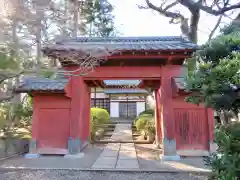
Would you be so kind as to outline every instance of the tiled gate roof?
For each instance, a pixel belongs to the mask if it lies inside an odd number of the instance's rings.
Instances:
[[[195,50],[199,48],[199,46],[184,38],[180,36],[155,36],[151,37],[107,37],[106,38],[100,37],[84,37],[72,38],[56,42],[56,44],[47,46],[42,50],[50,49],[55,50],[74,50],[85,48],[90,48],[88,49],[104,47],[110,50],[124,51],[127,50],[127,51],[132,50],[190,50]]]
[[[40,78],[36,77],[32,78],[27,77],[29,78],[24,78],[21,84],[14,90],[17,92],[21,92],[40,91],[63,91],[66,84],[67,84],[68,80],[66,79],[56,79]],[[118,89],[111,89],[107,88],[103,91],[106,93],[110,94],[129,93],[145,93],[148,92],[142,89],[130,89],[126,88]],[[120,79],[120,84],[118,80],[108,80],[107,82],[103,81],[107,84],[106,85],[130,85],[128,84],[134,85],[132,84],[136,85],[140,82],[136,80],[125,80],[121,81]]]

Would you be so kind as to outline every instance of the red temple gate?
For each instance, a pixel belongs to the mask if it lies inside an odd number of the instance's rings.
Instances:
[[[94,47],[99,41],[101,45],[108,47],[116,46],[120,51],[120,53],[107,57],[107,61],[94,69],[94,71],[84,76],[79,76],[77,70],[80,66],[72,64],[71,66],[62,63],[62,66],[68,71],[75,71],[72,76],[66,76],[64,81],[54,80],[45,80],[46,84],[56,83],[58,86],[41,89],[42,88],[32,88],[31,84],[40,82],[36,80],[22,85],[18,91],[31,93],[34,99],[33,130],[32,140],[30,150],[34,152],[45,154],[76,154],[88,143],[90,135],[90,87],[104,87],[103,80],[118,79],[127,79],[125,80],[137,79],[142,80],[138,87],[150,89],[155,93],[156,107],[155,111],[157,140],[160,144],[164,143],[164,146],[168,146],[175,150],[175,154],[180,150],[191,150],[200,149],[205,151],[209,151],[209,144],[213,139],[213,111],[202,106],[198,106],[184,102],[185,93],[174,79],[177,77],[183,78],[184,69],[182,65],[185,59],[191,56],[196,49],[196,45],[179,37],[159,37],[129,38],[125,38],[113,38],[107,39],[95,38],[82,38],[69,45],[72,40],[62,42],[44,49],[44,53],[49,56],[54,58],[58,58],[60,62],[63,62],[61,53],[81,50],[81,46],[87,45]],[[176,147],[171,145],[176,143]]]

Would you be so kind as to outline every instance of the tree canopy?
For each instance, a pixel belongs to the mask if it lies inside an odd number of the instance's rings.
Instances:
[[[191,71],[188,76],[186,86],[188,90],[192,92],[191,96],[189,96],[186,100],[190,102],[195,104],[204,103],[208,107],[210,107],[218,111],[232,111],[236,116],[239,111],[240,107],[240,42],[239,29],[240,25],[232,23],[232,24],[222,29],[222,34],[217,37],[208,43],[202,46],[202,49],[197,53],[199,62],[199,64],[196,71]]]

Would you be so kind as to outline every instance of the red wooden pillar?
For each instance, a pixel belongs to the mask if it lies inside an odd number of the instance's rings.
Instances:
[[[83,124],[81,128],[83,144],[85,145],[89,142],[90,138],[90,113],[91,103],[90,105],[91,101],[91,90],[85,83],[85,85],[84,89],[85,87],[84,105],[85,103],[84,110],[84,115]]]
[[[155,104],[155,120],[156,134],[155,138],[156,140],[156,144],[158,148],[161,146],[162,146],[163,140],[163,122],[161,108],[161,103],[160,98],[159,89],[155,89],[157,90],[154,90]]]
[[[169,159],[167,158],[172,159],[178,160],[179,158],[176,153],[176,141],[175,126],[174,111],[174,107],[172,95],[172,86],[171,81],[172,77],[177,76],[181,73],[181,67],[179,66],[171,65],[167,65],[163,67],[162,66],[161,77],[161,83],[160,87],[157,91],[157,102],[160,102],[160,108],[158,108],[160,112],[159,119],[161,120],[160,122],[162,129],[161,134],[162,132],[162,136],[163,152],[164,158]]]
[[[214,129],[215,125],[214,120],[214,113],[213,109],[209,108],[207,110],[207,117],[209,134],[209,150],[211,153],[216,151],[217,147],[215,143],[214,142]]]
[[[39,115],[38,114],[38,109],[36,101],[35,103],[36,99],[34,97],[33,100],[33,109],[32,124],[32,138],[29,145],[29,153],[35,154],[36,152],[37,154],[37,148],[38,132],[38,119]]]
[[[85,112],[85,108],[86,104],[85,99],[87,92],[86,86],[84,82],[83,77],[79,75],[74,75],[70,77],[70,80],[68,86],[68,90],[71,91],[66,94],[71,97],[70,122],[70,133],[68,141],[68,150],[70,154],[75,154],[80,152],[83,144],[84,142],[84,122],[86,113]]]

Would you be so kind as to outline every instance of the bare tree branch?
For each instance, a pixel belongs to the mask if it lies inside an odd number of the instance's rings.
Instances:
[[[208,38],[208,42],[211,41],[212,38],[215,32],[219,26],[221,22],[223,16],[221,15],[218,19],[218,20],[211,32]]]
[[[209,6],[203,4],[202,1],[199,1],[195,2],[192,0],[178,0],[178,2],[184,6],[193,10],[199,9],[213,15],[217,16],[223,14],[228,11],[240,8],[240,2],[237,3],[232,5],[228,6],[229,5],[229,1],[224,1],[224,4],[222,8],[221,9],[218,5],[218,10],[214,9],[213,7]],[[217,5],[216,2],[215,5]]]
[[[167,7],[163,9],[162,7],[158,7],[153,4],[148,0],[146,0],[146,2],[149,8],[150,8],[157,11],[158,12],[163,15],[169,18],[175,19],[180,18],[182,20],[184,20],[185,19],[183,15],[182,14],[169,11],[166,11],[170,8],[174,6],[174,4],[170,4],[169,6],[171,7],[168,8]],[[168,9],[167,10],[163,10],[165,9],[167,8]]]
[[[0,96],[0,103],[5,102],[3,101],[8,101],[14,97],[13,95],[9,96],[3,96],[5,97]]]
[[[163,10],[164,11],[166,11],[175,6],[178,4],[178,1],[176,1],[166,6]]]

